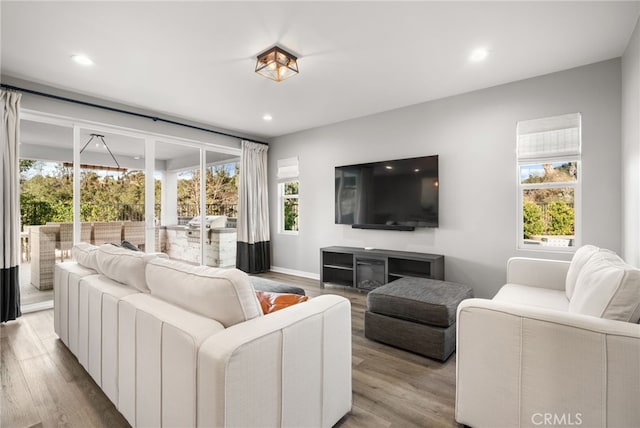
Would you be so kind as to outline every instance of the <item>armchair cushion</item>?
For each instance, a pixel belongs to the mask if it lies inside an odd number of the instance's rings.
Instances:
[[[607,319],[636,323],[640,317],[640,270],[628,265],[618,256],[609,252],[597,252],[590,257],[581,269],[577,279],[575,289],[569,305],[569,312],[599,317]]]
[[[569,300],[567,299],[564,291],[518,284],[505,284],[493,298],[494,301],[533,306],[550,309],[563,311],[567,311],[569,307]]]
[[[600,252],[605,252],[614,254],[608,250],[591,245],[584,245],[576,251],[571,261],[566,277],[565,286],[567,299],[571,299],[573,295],[579,274],[583,268],[591,258],[594,255]]]

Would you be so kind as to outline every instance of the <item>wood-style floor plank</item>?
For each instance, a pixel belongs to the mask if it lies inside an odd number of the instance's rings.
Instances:
[[[21,322],[20,321],[7,323],[1,327],[4,331],[4,335],[8,338],[14,354],[19,361],[45,354],[46,350],[42,347],[41,342],[32,329],[29,322]],[[35,317],[37,313],[33,313]]]
[[[30,405],[31,401],[31,394],[19,363],[14,354],[10,345],[8,336],[0,338],[0,384],[2,388],[2,396],[0,402],[0,426],[5,427],[30,427],[40,423],[40,418],[37,411]],[[6,329],[2,328],[3,333]]]
[[[51,360],[45,355],[20,360],[20,365],[27,381],[31,396],[30,405],[35,408],[44,427],[70,427],[73,421],[78,421],[83,419],[79,414],[82,410],[75,401],[73,391],[64,380]]]
[[[58,338],[54,330],[53,311],[49,310],[50,311],[43,311],[35,312],[33,317],[31,318],[30,323],[33,331],[41,341],[53,338]]]
[[[22,428],[55,427],[125,427],[129,425],[53,331],[53,310],[26,314],[18,320],[0,326],[0,342],[2,389],[0,426]],[[447,362],[443,363],[369,340],[364,337],[364,313],[366,306],[366,294],[340,287],[319,288],[318,281],[276,273],[269,273],[262,276],[304,288],[310,297],[326,294],[338,294],[350,300],[352,306],[353,392],[353,409],[336,425],[342,428],[447,427],[459,427],[454,418],[455,388],[455,354]]]

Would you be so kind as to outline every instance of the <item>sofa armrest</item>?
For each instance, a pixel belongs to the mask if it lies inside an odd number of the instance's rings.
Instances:
[[[337,295],[323,295],[268,315],[237,324],[207,339],[200,348],[198,366],[198,426],[235,427],[274,426],[306,426],[329,427],[350,411],[352,400],[351,377],[351,313],[349,300]]]
[[[519,257],[509,258],[507,265],[507,283],[517,284],[559,290],[564,290],[566,277],[570,262],[564,261]]]
[[[458,309],[457,330],[457,357],[456,420],[460,423],[478,428],[487,426],[496,427],[527,426],[540,425],[548,415],[558,418],[553,425],[567,425],[569,417],[574,425],[593,426],[640,426],[640,410],[637,404],[640,388],[640,325],[551,310],[482,299],[470,299],[462,302]]]

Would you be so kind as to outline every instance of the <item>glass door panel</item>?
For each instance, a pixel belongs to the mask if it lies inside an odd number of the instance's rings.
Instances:
[[[160,177],[156,185],[160,192],[156,196],[156,203],[160,203],[159,227],[160,251],[165,252],[170,258],[184,261],[195,264],[200,264],[201,258],[201,248],[200,229],[198,219],[200,215],[200,149],[188,146],[174,144],[158,141],[155,146],[156,160],[156,176]]]
[[[236,249],[237,237],[236,228],[238,193],[238,177],[240,160],[237,156],[211,151],[206,151],[206,208],[207,220],[210,225],[208,232],[208,238],[205,244],[205,264],[209,266],[228,268],[236,266]]]
[[[145,242],[145,205],[144,140],[112,133],[107,133],[89,129],[82,129],[80,133],[80,167],[81,171],[80,190],[81,241],[100,245],[107,243],[122,245],[133,247],[144,250]]]
[[[22,119],[21,124],[20,159],[21,249],[20,283],[21,303],[24,312],[53,300],[53,279],[55,263],[60,263],[69,259],[72,244],[73,198],[73,135],[72,128]]]

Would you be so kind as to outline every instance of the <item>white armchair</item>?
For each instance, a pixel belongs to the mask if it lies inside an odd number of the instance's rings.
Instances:
[[[507,268],[507,283],[492,300],[472,299],[463,301],[458,309],[457,328],[457,368],[456,421],[477,428],[557,426],[608,427],[640,427],[640,325],[636,324],[640,302],[639,271],[622,263],[615,264],[614,254],[607,252],[588,261],[594,266],[576,265],[576,256],[572,262],[519,258],[510,259]],[[594,310],[594,300],[602,300],[601,291],[608,286],[600,284],[594,286],[594,281],[612,280],[606,272],[619,280],[613,295],[603,297],[606,301],[601,317],[582,314]],[[624,321],[605,318],[620,317],[619,298],[626,300],[629,319]],[[636,299],[635,307],[630,301]]]

